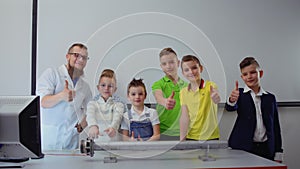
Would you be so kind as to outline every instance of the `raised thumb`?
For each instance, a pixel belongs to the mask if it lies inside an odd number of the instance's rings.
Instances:
[[[175,94],[175,92],[173,90],[172,93],[169,97],[171,99],[173,99]]]
[[[69,81],[65,80],[65,88],[68,89],[68,82]]]

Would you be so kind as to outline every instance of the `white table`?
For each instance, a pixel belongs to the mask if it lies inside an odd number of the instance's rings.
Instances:
[[[227,148],[225,149],[210,149],[209,154],[217,160],[213,161],[201,161],[198,157],[205,154],[206,150],[202,149],[190,150],[170,150],[166,152],[159,150],[134,151],[130,150],[111,150],[109,154],[107,151],[95,151],[94,157],[87,156],[79,153],[79,150],[72,152],[59,151],[45,152],[45,157],[42,159],[30,160],[24,163],[24,169],[53,169],[57,168],[72,169],[109,169],[113,168],[132,169],[140,168],[143,169],[157,169],[190,168],[245,168],[249,169],[254,168],[270,168],[285,169],[288,167],[283,164],[277,163],[254,155],[240,150],[232,150]],[[111,156],[117,157],[117,163],[104,163],[104,158]]]

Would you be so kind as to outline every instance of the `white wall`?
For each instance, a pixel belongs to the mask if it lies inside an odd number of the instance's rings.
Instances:
[[[171,0],[161,1],[157,0],[149,1],[134,0],[130,1],[108,1],[92,0],[88,1],[72,0],[39,0],[38,33],[38,77],[46,67],[56,67],[64,63],[66,50],[74,42],[85,42],[89,48],[91,59],[86,70],[88,79],[92,88],[94,88],[100,72],[105,66],[117,70],[119,85],[119,94],[124,94],[126,83],[134,76],[144,77],[150,93],[151,82],[162,76],[158,63],[158,53],[161,48],[168,46],[174,47],[180,57],[188,53],[196,53],[207,68],[204,74],[206,78],[216,81],[221,88],[223,99],[232,88],[235,79],[239,79],[238,64],[243,57],[250,54],[256,55],[265,71],[265,76],[262,81],[265,88],[275,93],[279,101],[287,101],[300,100],[300,79],[298,74],[300,59],[299,55],[300,33],[300,1],[294,0],[283,1],[279,0],[231,0],[227,1],[193,0],[189,1]],[[0,95],[30,95],[31,47],[31,0],[0,0],[0,38],[1,59],[0,64]],[[300,150],[297,143],[300,138],[299,130],[300,108],[282,108],[280,110],[280,116],[285,154],[285,163],[289,168],[296,169],[300,164],[298,159]],[[227,139],[235,119],[235,113],[224,112],[220,122],[221,135],[222,139]],[[215,60],[218,66],[211,66]],[[148,102],[153,102],[153,98],[149,98]],[[130,73],[124,73],[126,69]],[[151,25],[155,23],[160,25]]]
[[[0,88],[0,95],[30,95],[31,93],[30,89],[31,85],[31,25],[32,5],[31,0],[1,0],[0,3],[0,38],[1,36],[0,45],[0,49],[1,53],[0,60],[0,75],[1,79]]]
[[[44,0],[39,2],[38,61],[38,75],[49,66],[57,66],[65,62],[65,56],[66,50],[73,42],[78,41],[84,42],[88,45],[91,58],[86,68],[86,78],[96,93],[96,85],[100,72],[105,68],[111,68],[116,71],[119,87],[117,94],[126,97],[126,86],[133,77],[144,77],[149,94],[151,90],[151,83],[163,75],[158,63],[158,54],[161,49],[167,46],[171,46],[178,52],[178,56],[181,57],[186,54],[196,54],[205,66],[205,78],[215,81],[219,87],[223,101],[234,86],[235,80],[239,80],[241,85],[238,64],[246,55],[255,55],[265,72],[262,83],[267,90],[275,93],[279,101],[300,101],[300,90],[297,90],[300,85],[300,78],[289,78],[298,77],[300,58],[300,50],[299,46],[300,28],[300,1],[294,0],[283,1],[279,0],[231,0],[227,1],[209,0],[191,0],[187,2],[182,0],[167,0],[162,2],[158,0],[146,1],[135,0],[127,1],[108,1],[92,0],[85,2],[78,0],[54,0],[48,1]],[[280,82],[290,82],[284,88]],[[153,102],[152,97],[146,102]]]

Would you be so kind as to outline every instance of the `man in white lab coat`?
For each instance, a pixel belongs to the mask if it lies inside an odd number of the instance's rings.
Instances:
[[[92,98],[92,92],[87,82],[83,80],[84,70],[89,58],[88,57],[87,47],[80,43],[74,43],[68,50],[66,55],[67,63],[55,69],[51,68],[45,70],[38,81],[37,94],[41,96],[41,101],[42,145],[42,150],[51,150],[74,149],[78,148],[79,142],[79,133],[87,126],[85,113],[87,104]]]

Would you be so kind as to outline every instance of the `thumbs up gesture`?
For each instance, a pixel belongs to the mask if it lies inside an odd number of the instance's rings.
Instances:
[[[236,81],[234,90],[232,90],[232,91],[229,98],[229,102],[233,103],[237,101],[239,97],[239,96],[238,81]]]
[[[175,92],[173,91],[172,93],[166,100],[165,108],[168,110],[169,110],[173,109],[176,103],[176,100],[174,98]]]
[[[217,104],[220,102],[220,97],[217,89],[213,88],[212,84],[210,87],[210,96],[214,103]]]
[[[64,100],[68,102],[74,101],[73,100],[73,99],[75,96],[75,91],[69,89],[68,86],[68,82],[69,81],[65,80],[65,86],[63,92],[62,90],[63,100]]]

